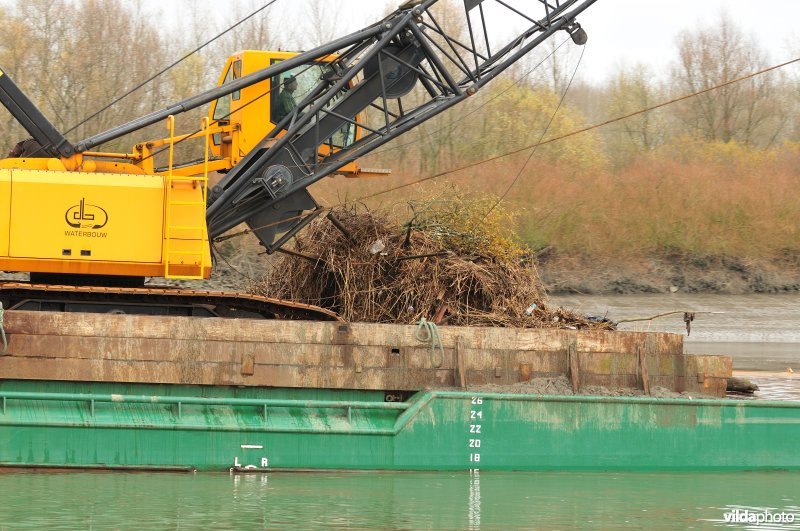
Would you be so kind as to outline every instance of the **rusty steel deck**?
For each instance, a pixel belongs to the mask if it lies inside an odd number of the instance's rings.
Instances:
[[[308,321],[292,321],[46,312],[7,311],[4,323],[10,344],[5,355],[0,356],[0,378],[7,379],[300,388],[412,391],[428,388],[470,389],[480,386],[520,386],[539,378],[568,377],[576,394],[588,385],[649,390],[656,387],[722,397],[733,366],[729,356],[685,356],[682,335],[659,333],[452,327],[440,327],[442,350],[416,338],[416,326]]]

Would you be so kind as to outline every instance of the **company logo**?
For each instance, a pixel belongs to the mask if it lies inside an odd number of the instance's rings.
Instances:
[[[68,225],[77,229],[99,229],[105,226],[108,221],[108,214],[102,207],[95,205],[87,204],[83,197],[78,204],[70,207],[65,214],[65,219]]]
[[[758,525],[765,524],[784,524],[782,523],[793,524],[795,521],[795,514],[791,512],[786,512],[774,513],[767,509],[760,511],[754,511],[746,509],[742,510],[737,509],[723,513],[724,523],[746,523]]]

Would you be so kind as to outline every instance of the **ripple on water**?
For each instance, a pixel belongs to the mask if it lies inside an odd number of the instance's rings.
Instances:
[[[323,473],[232,476],[220,474],[74,473],[64,474],[22,473],[0,474],[0,529],[249,529],[282,528],[323,529],[334,527],[376,529],[669,529],[723,525],[724,513],[732,508],[798,508],[800,473],[570,473],[566,472],[528,473]]]
[[[759,386],[759,391],[755,392],[756,398],[771,400],[795,400],[800,401],[800,378],[793,376],[764,376],[756,375],[749,378]]]

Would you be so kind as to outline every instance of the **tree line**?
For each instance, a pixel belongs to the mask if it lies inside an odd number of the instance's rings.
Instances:
[[[235,3],[226,20],[213,19],[184,0],[186,16],[177,30],[167,31],[139,4],[114,0],[10,0],[0,3],[0,63],[61,130],[73,129],[72,138],[87,136],[213,86],[227,55],[238,49],[305,48],[325,42],[350,28],[339,27],[335,17],[324,16],[331,6],[308,0],[300,29],[290,32],[269,9],[82,126],[82,120],[215,33],[218,28],[239,19],[258,5],[255,1]],[[603,130],[601,152],[610,161],[617,164],[681,138],[704,142],[739,143],[752,148],[771,148],[800,137],[798,68],[790,72],[776,71],[696,96],[659,112],[638,115]],[[709,25],[685,30],[676,36],[676,58],[665,81],[644,65],[624,65],[603,85],[574,82],[550,133],[630,112],[679,96],[702,91],[767,67],[774,58],[728,17],[724,15]],[[482,145],[490,138],[529,140],[529,134],[542,129],[541,116],[551,114],[566,85],[577,55],[572,44],[556,47],[561,35],[534,55],[464,109],[457,109],[419,131],[418,156],[422,158],[421,168],[437,168],[445,151],[458,159],[466,151],[483,156],[493,152]],[[459,2],[441,2],[440,17],[444,25],[462,23],[455,15]],[[3,119],[3,132],[19,133]],[[450,32],[463,33],[466,28],[450,27]],[[458,138],[451,132],[458,120]],[[12,140],[3,134],[4,148]],[[467,112],[472,119],[460,119]]]
[[[675,38],[675,58],[663,77],[646,65],[623,65],[604,83],[592,84],[580,80],[580,74],[566,89],[579,53],[561,34],[462,105],[446,112],[370,155],[365,164],[394,167],[395,179],[321,186],[329,198],[354,197],[407,181],[472,164],[688,94],[701,93],[678,103],[536,148],[528,164],[524,164],[528,151],[493,164],[472,167],[441,180],[465,188],[492,193],[503,190],[520,168],[525,168],[510,201],[521,213],[520,234],[535,246],[591,246],[577,235],[587,221],[576,210],[594,208],[575,199],[588,187],[623,179],[627,185],[651,186],[660,170],[683,171],[691,165],[722,165],[730,174],[772,161],[791,174],[800,141],[800,98],[798,66],[774,71],[710,91],[706,90],[765,68],[777,59],[725,14],[713,23],[683,30]],[[139,3],[119,0],[7,0],[0,5],[0,64],[61,131],[70,131],[68,138],[78,140],[214,86],[228,55],[240,49],[300,49],[319,44],[354,28],[337,26],[336,17],[325,16],[337,6],[309,0],[291,32],[271,10],[252,19],[85,124],[84,119],[228,25],[254,10],[260,2],[236,2],[223,20],[209,15],[184,0],[187,16],[179,21],[181,28],[168,30]],[[437,4],[439,21],[457,34],[465,32],[456,13],[463,5],[456,1]],[[3,111],[0,149],[7,151],[27,134]],[[140,140],[164,136],[162,124],[118,141],[103,149],[127,149]],[[182,130],[197,128],[205,108],[180,118]],[[434,184],[414,187],[414,194],[434,194]],[[602,204],[600,189],[580,201]],[[765,207],[794,213],[794,207],[769,204]],[[546,194],[542,186],[556,175],[559,179]],[[405,191],[380,201],[405,200]],[[619,187],[614,193],[623,199],[629,190]],[[668,245],[681,241],[679,231]],[[546,199],[561,210],[540,203]],[[746,223],[741,216],[730,223]]]

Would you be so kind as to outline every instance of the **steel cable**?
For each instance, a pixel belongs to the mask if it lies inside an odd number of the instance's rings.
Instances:
[[[635,116],[649,112],[710,92],[714,91],[739,82],[747,80],[790,65],[800,61],[800,57],[764,69],[693,93],[682,96],[620,116],[542,141],[462,166],[440,172],[406,183],[361,197],[352,201],[361,201],[402,189],[407,187],[461,171],[526,151],[532,148],[552,143],[618,122],[622,121]]]
[[[118,103],[120,101],[154,80],[201,50],[266,9],[279,0],[271,0],[264,5],[196,48],[179,59],[161,70],[149,78],[145,80],[112,101],[94,113],[84,119],[63,133],[64,136],[96,117]]]
[[[544,137],[547,133],[563,103],[577,73],[584,55],[586,45],[582,46],[580,56],[570,79],[562,94],[560,99],[547,124],[541,134],[538,141],[533,147],[530,153],[514,178],[503,193],[486,213],[483,217],[484,220],[494,211],[505,198],[517,182],[525,169],[535,154]]]
[[[800,57],[727,81],[717,85],[665,101],[658,104],[640,109],[636,111],[581,128],[555,137],[506,152],[499,155],[462,166],[433,174],[416,180],[362,196],[358,198],[322,208],[322,212],[329,211],[342,206],[359,202],[435,179],[529,150],[535,147],[552,143],[618,122],[680,102],[740,82],[747,80],[796,63],[800,62]],[[238,232],[216,237],[214,241],[222,241],[244,235],[253,231],[271,227],[295,219],[302,219],[305,215],[299,215],[252,229],[248,228]]]

